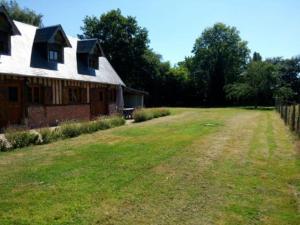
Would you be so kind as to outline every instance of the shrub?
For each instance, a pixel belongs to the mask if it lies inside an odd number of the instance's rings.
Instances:
[[[45,144],[50,143],[59,139],[62,135],[60,131],[61,130],[57,128],[53,129],[47,128],[42,128],[44,129],[40,129],[39,132],[41,136],[41,144]]]
[[[60,131],[63,138],[71,138],[79,136],[82,132],[82,127],[81,129],[80,123],[68,122],[64,123],[60,126]]]
[[[166,109],[162,108],[158,108],[160,109],[151,109],[152,113],[153,113],[153,117],[155,118],[162,117],[170,115],[170,111]]]
[[[154,118],[156,118],[166,116],[171,114],[169,110],[167,109],[160,108],[156,109],[143,109],[137,110],[134,112],[133,117],[135,122],[141,122],[153,119]]]
[[[107,119],[110,126],[111,127],[116,127],[124,125],[126,123],[125,119],[119,116],[116,116],[112,117],[106,119],[106,121]]]
[[[2,139],[0,139],[0,152],[8,151],[7,150],[6,142]]]
[[[149,111],[151,110],[141,109],[140,110],[136,110],[133,114],[133,118],[135,122],[141,122],[153,119],[153,114]]]
[[[99,126],[98,126],[97,122],[93,121],[91,122],[85,122],[80,124],[81,129],[81,133],[91,133],[95,132],[99,130]]]
[[[31,132],[27,130],[20,131],[12,130],[11,131],[10,129],[5,132],[5,137],[10,144],[13,149],[25,147],[30,145],[37,144],[39,139],[39,135],[36,133]]]

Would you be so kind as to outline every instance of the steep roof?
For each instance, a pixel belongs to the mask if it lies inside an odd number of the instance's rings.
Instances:
[[[4,6],[1,6],[0,4],[0,14],[3,14],[5,17],[11,28],[12,33],[10,34],[15,35],[19,35],[21,34],[17,27],[16,27],[14,23],[9,16],[7,11]]]
[[[102,55],[104,55],[101,47],[99,43],[98,39],[85,39],[83,40],[78,40],[77,49],[77,53],[85,53],[90,54],[96,46],[98,47]]]
[[[40,28],[36,30],[36,32],[34,42],[37,43],[41,43],[50,42],[56,34],[60,33],[62,36],[65,42],[65,46],[63,47],[72,47],[61,25],[54,25],[56,26],[52,26]]]
[[[11,39],[11,56],[3,55],[0,56],[0,74],[7,74],[32,77],[40,77],[62,79],[81,81],[100,83],[106,84],[121,85],[126,86],[123,82],[109,62],[105,57],[99,57],[99,69],[93,71],[93,74],[87,75],[78,74],[77,63],[77,43],[79,39],[68,36],[67,37],[72,47],[64,49],[64,63],[62,64],[58,63],[55,68],[49,69],[33,67],[31,61],[36,57],[32,57],[32,50],[36,32],[38,28],[34,26],[15,21],[14,22],[16,26],[22,35],[12,36]]]

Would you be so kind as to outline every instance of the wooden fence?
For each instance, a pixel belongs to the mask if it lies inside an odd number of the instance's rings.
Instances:
[[[279,113],[287,126],[289,126],[291,130],[297,132],[295,133],[300,134],[300,105],[298,104],[293,104],[291,105],[280,105],[276,106],[276,109]]]

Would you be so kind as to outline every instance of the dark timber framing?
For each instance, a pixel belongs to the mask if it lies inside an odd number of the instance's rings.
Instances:
[[[39,28],[11,20],[5,8],[0,5],[0,129],[10,126],[20,125],[32,128],[46,126],[53,126],[65,121],[72,120],[89,120],[104,115],[112,114],[118,112],[117,99],[119,86],[126,86],[105,57],[98,39],[79,40],[66,35],[61,25]]]

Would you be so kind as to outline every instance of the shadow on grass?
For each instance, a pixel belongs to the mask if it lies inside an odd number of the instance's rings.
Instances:
[[[248,110],[252,110],[267,111],[271,111],[275,110],[275,107],[258,107],[256,108],[252,106],[249,106],[245,107],[241,107],[244,109]]]

